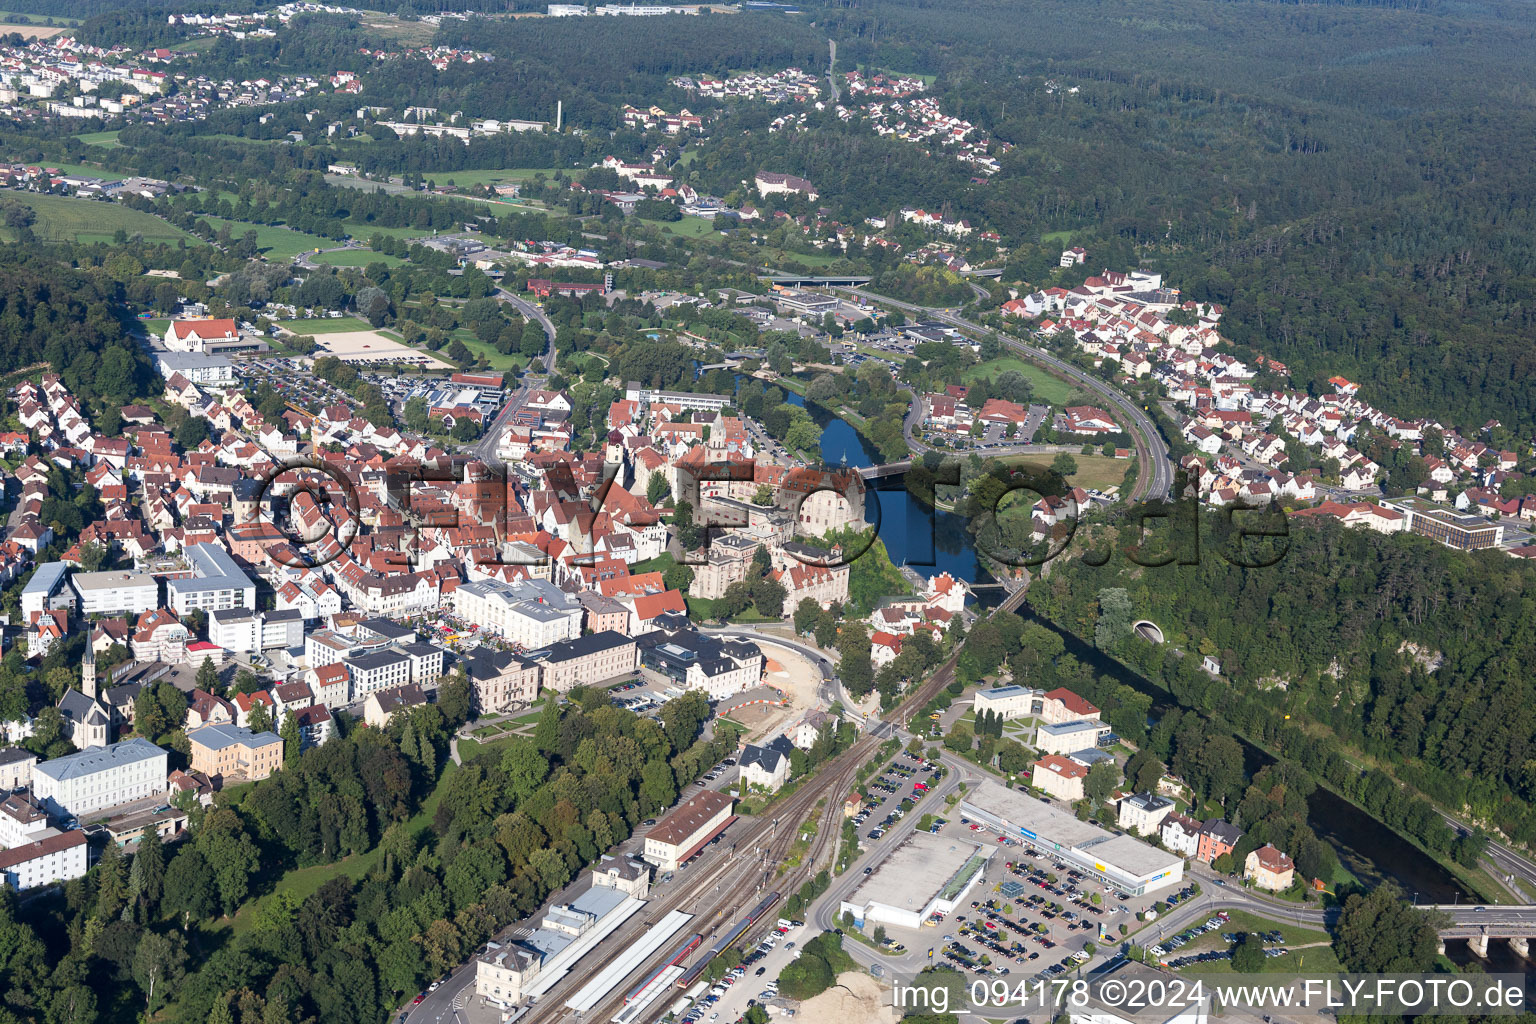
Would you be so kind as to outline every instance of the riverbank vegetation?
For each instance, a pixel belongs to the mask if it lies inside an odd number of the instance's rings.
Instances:
[[[1303,768],[1439,857],[1475,866],[1483,840],[1451,830],[1426,798],[1495,827],[1520,844],[1536,839],[1536,771],[1529,747],[1535,725],[1529,674],[1519,668],[1536,656],[1525,613],[1536,579],[1528,565],[1495,552],[1464,554],[1413,536],[1384,536],[1325,523],[1294,526],[1283,561],[1266,569],[1244,569],[1216,556],[1210,541],[1198,565],[1140,568],[1117,556],[1096,568],[1082,558],[1064,558],[1030,592],[1034,607],[1082,637],[1100,639],[1102,647],[1168,689],[1182,706],[1211,716]],[[1126,630],[1102,631],[1105,593],[1126,592],[1132,618],[1150,618],[1168,636],[1168,646],[1155,646]],[[1217,516],[1201,514],[1198,525],[1214,534]],[[1219,676],[1201,667],[1204,656],[1220,664]],[[1352,750],[1369,755],[1364,770],[1352,762]],[[1130,524],[1111,525],[1105,547]]]

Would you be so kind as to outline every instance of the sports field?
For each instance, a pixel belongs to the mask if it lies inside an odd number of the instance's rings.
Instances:
[[[455,187],[466,187],[474,185],[492,185],[508,182],[519,182],[532,179],[536,175],[542,173],[551,178],[559,169],[554,168],[511,168],[509,169],[478,169],[437,172],[427,175],[431,179],[441,186],[452,182]],[[566,169],[568,173],[573,169]]]
[[[346,317],[302,319],[281,321],[276,324],[279,328],[294,334],[316,336],[324,334],[367,331],[371,329],[368,323],[356,317]]]
[[[92,132],[79,134],[74,137],[87,144],[106,147],[119,147],[118,138],[120,130]]]

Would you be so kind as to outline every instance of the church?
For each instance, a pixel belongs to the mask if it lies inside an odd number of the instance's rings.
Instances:
[[[96,657],[94,646],[87,642],[82,669],[80,690],[68,689],[59,702],[58,710],[68,725],[71,741],[80,750],[107,746],[110,741],[110,713],[98,698],[96,675]]]

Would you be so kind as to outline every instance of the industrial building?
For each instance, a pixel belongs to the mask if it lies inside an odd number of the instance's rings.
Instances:
[[[674,871],[735,820],[732,797],[707,789],[688,799],[650,830],[645,839],[643,857],[660,871]]]
[[[996,850],[966,840],[916,831],[882,862],[840,905],[839,913],[851,912],[859,928],[871,928],[875,925],[916,929],[933,914],[948,914],[963,900],[984,872],[985,865]]]
[[[1053,805],[989,780],[980,784],[960,803],[960,813],[1028,846],[1054,856],[1078,870],[1130,895],[1141,895],[1177,885],[1183,878],[1183,859],[1126,835],[1116,836]]]

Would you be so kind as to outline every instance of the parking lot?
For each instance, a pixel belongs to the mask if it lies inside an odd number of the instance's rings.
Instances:
[[[784,967],[799,956],[798,946],[811,935],[800,921],[788,922],[781,919],[779,924],[714,986],[698,999],[679,1019],[684,1024],[699,1022],[736,1022],[754,1003],[770,1007],[773,1013],[794,1016],[794,1012],[778,995],[777,977]]]
[[[1199,963],[1232,959],[1230,946],[1238,940],[1242,933],[1238,931],[1223,933],[1221,939],[1229,948],[1207,950],[1176,957],[1169,955],[1208,933],[1215,931],[1230,920],[1227,912],[1219,912],[1201,924],[1190,927],[1148,948],[1148,953],[1159,960],[1164,966],[1175,969]],[[1255,933],[1261,942],[1270,944],[1262,949],[1264,957],[1271,958],[1285,955],[1289,950],[1284,944],[1284,935],[1279,929]]]
[[[1097,949],[1121,943],[1121,924],[1131,933],[1144,926],[1135,917],[1160,902],[1173,906],[1196,895],[1193,885],[1133,898],[1084,875],[1046,853],[1025,847],[1018,839],[994,834],[984,825],[960,817],[943,827],[943,832],[979,843],[991,842],[1002,846],[1001,856],[994,856],[968,902],[937,925],[945,931],[935,939],[919,936],[905,938],[927,962],[943,962],[973,977],[1011,976],[1023,980],[1048,979],[1066,973],[1090,958],[1089,943]]]
[[[866,787],[869,797],[853,819],[855,827],[862,831],[867,823],[882,811],[886,812],[874,826],[860,835],[860,847],[867,849],[883,838],[887,830],[907,813],[901,807],[902,802],[911,801],[912,809],[938,814],[937,810],[921,806],[926,794],[947,772],[942,765],[902,752],[895,757],[878,776],[873,777]],[[944,826],[945,820],[937,817],[929,831],[936,833]],[[865,874],[871,873],[872,868],[865,868]]]

